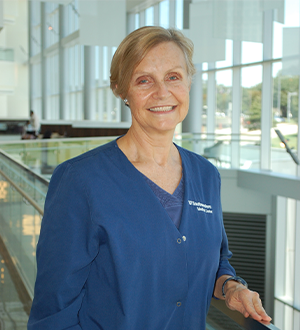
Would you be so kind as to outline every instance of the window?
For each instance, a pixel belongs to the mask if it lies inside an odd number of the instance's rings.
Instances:
[[[59,83],[58,64],[59,58],[57,53],[54,53],[46,58],[46,66],[47,70],[46,75],[47,78],[46,83],[46,95],[47,103],[46,110],[47,108],[46,115],[46,119],[59,119]]]
[[[46,13],[45,17],[46,21],[45,23],[46,35],[46,47],[49,47],[59,41],[59,5],[54,3],[45,3],[45,9]]]
[[[160,26],[164,27],[165,28],[169,28],[169,0],[165,0],[159,3],[159,22]]]

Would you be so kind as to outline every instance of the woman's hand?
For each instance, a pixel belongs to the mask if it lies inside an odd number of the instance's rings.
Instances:
[[[244,315],[244,317],[251,317],[256,320],[260,322],[268,323],[272,320],[265,311],[263,307],[258,293],[248,289],[242,284],[238,282],[233,280],[229,280],[225,285],[224,289],[225,297],[225,302],[229,309],[238,311]],[[222,275],[216,282],[214,293],[214,296],[220,299],[224,299],[222,292],[222,287],[225,280],[231,276],[228,275]]]
[[[232,310],[236,310],[243,314],[246,318],[250,316],[254,319],[261,322],[270,322],[271,318],[268,316],[263,307],[258,293],[248,289],[243,285],[235,281],[228,281],[225,286],[225,292],[226,296],[225,301],[227,306]]]

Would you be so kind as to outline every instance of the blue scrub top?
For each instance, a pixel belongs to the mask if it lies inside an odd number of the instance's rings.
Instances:
[[[116,140],[57,166],[49,186],[37,249],[37,276],[33,303],[28,325],[28,330],[142,330],[205,330],[205,322],[216,279],[223,274],[235,275],[228,261],[231,256],[223,224],[220,196],[220,176],[215,167],[202,157],[179,147],[184,172],[184,195],[181,221],[178,229],[141,174],[130,162],[118,147]]]
[[[180,224],[183,206],[184,192],[184,180],[182,175],[180,182],[175,191],[171,194],[166,191],[157,185],[150,179],[143,175],[146,181],[170,217],[177,228],[179,228]]]

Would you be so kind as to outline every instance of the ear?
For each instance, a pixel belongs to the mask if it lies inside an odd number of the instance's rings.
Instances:
[[[126,98],[124,98],[123,101],[125,105],[125,106],[130,107],[129,104],[128,99]]]

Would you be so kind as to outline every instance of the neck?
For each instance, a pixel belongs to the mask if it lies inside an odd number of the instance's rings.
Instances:
[[[140,129],[137,130],[135,127],[131,126],[129,130],[126,135],[118,140],[118,144],[120,148],[125,154],[132,163],[143,163],[153,161],[160,166],[164,166],[173,161],[177,154],[177,150],[173,143],[173,137],[174,131],[171,131],[154,134],[150,134]]]

